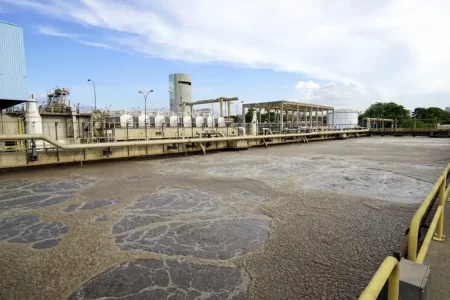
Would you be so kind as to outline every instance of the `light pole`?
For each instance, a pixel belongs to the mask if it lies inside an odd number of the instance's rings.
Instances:
[[[96,110],[96,89],[94,81],[90,79],[86,80],[89,82],[92,82],[94,89],[94,110]]]
[[[144,106],[145,104],[144,109],[144,119],[145,117],[144,121],[145,127],[146,139],[147,141],[147,112],[146,107],[147,97],[149,93],[153,92],[152,88],[151,90],[147,91],[147,93],[145,93],[141,91],[138,92],[144,96],[144,103],[145,101]]]

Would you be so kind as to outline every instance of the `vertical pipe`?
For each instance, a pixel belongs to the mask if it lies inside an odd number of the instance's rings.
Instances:
[[[220,117],[223,117],[223,98],[220,98]]]
[[[94,136],[94,126],[92,114],[91,114],[90,118],[90,122],[91,138],[91,142],[93,142]]]
[[[319,127],[318,118],[319,114],[318,113],[319,110],[317,106],[316,109],[316,117],[315,115],[316,119],[316,127]]]
[[[299,107],[297,104],[297,116],[296,114],[297,120],[297,125],[298,127],[300,123],[299,122]]]
[[[55,122],[55,138],[58,142],[58,122]],[[59,162],[59,148],[56,149],[57,153],[57,162]]]
[[[304,123],[305,127],[308,127],[308,110],[306,106],[305,105],[304,112]]]
[[[306,117],[306,121],[307,127],[310,127],[311,126],[310,121],[310,111],[308,107],[306,107],[306,113],[307,113]]]
[[[322,107],[321,112],[321,128],[323,128],[324,121],[324,117],[323,110],[324,110]]]
[[[440,186],[439,193],[439,205],[443,207],[442,208],[441,214],[438,220],[436,236],[435,239],[441,241],[443,240],[444,236],[443,230],[444,222],[444,211],[446,199],[445,200],[446,192],[446,180],[447,174],[444,174],[443,179]]]
[[[333,107],[332,114],[332,127],[334,130],[334,122],[335,124],[334,114],[335,112]]]
[[[397,263],[388,279],[388,300],[398,300],[399,298],[399,290],[400,272],[400,268],[398,263]]]
[[[244,129],[246,128],[245,112],[245,107],[246,106],[242,105],[242,121]]]
[[[3,120],[3,115],[1,111],[0,112],[0,120],[2,128],[2,134],[5,134]]]
[[[281,114],[281,129],[280,131],[282,132],[284,127],[283,124],[284,126],[283,122],[284,124],[283,109],[284,109],[283,106],[283,102],[281,102],[281,112],[280,110]]]

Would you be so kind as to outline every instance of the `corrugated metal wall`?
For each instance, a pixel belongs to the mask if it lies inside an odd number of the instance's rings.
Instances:
[[[24,46],[23,31],[22,27],[12,24],[0,22],[0,99],[9,100],[27,100],[28,96],[25,56]]]

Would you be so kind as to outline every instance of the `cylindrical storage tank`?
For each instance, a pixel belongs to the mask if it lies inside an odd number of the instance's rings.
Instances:
[[[145,123],[147,123],[147,128],[149,125],[150,121],[150,117],[143,112],[141,112],[141,114],[138,118],[139,129],[140,128],[145,128]]]
[[[133,117],[132,115],[125,112],[125,113],[120,116],[120,122],[121,128],[126,128],[128,123],[128,126],[132,128],[133,126]]]
[[[149,125],[147,126],[151,127],[149,126],[154,126],[155,124],[155,114],[151,113],[147,115],[149,116],[149,120],[148,118]]]
[[[192,127],[192,120],[191,116],[186,113],[185,114],[183,118],[183,126],[186,127]]]
[[[177,113],[180,113],[182,110],[182,103],[190,103],[191,99],[192,89],[191,90],[192,79],[189,74],[178,73],[176,74],[169,74],[169,91],[170,107],[170,111]],[[185,108],[185,112],[192,112],[191,107],[187,106]]]
[[[358,118],[359,114],[358,111],[350,109],[338,109],[334,110],[334,123],[333,120],[333,113],[331,110],[327,116],[327,122],[328,126],[333,126],[334,124],[334,128],[338,129],[353,128],[357,126],[358,124]]]
[[[218,127],[226,127],[225,118],[223,117],[219,117],[218,120]]]
[[[157,115],[155,117],[155,127],[159,127],[163,126],[163,125],[165,122],[165,118],[164,116],[159,113],[161,112],[157,112]]]
[[[171,116],[169,121],[170,127],[177,127],[178,125],[178,116],[173,112],[172,111],[172,116]]]
[[[214,117],[210,114],[208,114],[207,121],[207,127],[214,127]]]
[[[42,118],[39,113],[35,99],[29,99],[27,103],[26,102],[25,122],[26,126],[25,131],[28,134],[43,134],[43,125]],[[36,140],[36,145],[39,149],[43,146],[43,142],[38,140],[37,142]]]
[[[204,118],[200,115],[198,115],[195,120],[196,127],[202,127],[204,122]]]
[[[26,127],[26,133],[29,134],[43,134],[43,127],[42,118],[39,113],[37,107],[36,100],[32,99],[30,99],[27,103],[25,115]]]

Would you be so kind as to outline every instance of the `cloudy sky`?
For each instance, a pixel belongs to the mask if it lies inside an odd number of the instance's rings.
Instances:
[[[21,24],[24,28],[30,93],[43,94],[45,90],[57,85],[71,87],[73,102],[90,103],[93,89],[85,79],[91,78],[96,82],[99,106],[122,108],[138,107],[142,101],[138,89],[153,88],[154,92],[151,106],[157,108],[168,107],[168,74],[174,72],[191,73],[193,78],[193,99],[197,100],[227,96],[237,96],[246,102],[269,101],[282,99],[331,105],[362,110],[375,101],[395,101],[411,109],[418,106],[450,106],[450,1],[385,0],[321,0],[130,0],[126,1],[112,0],[0,0],[0,20]]]

